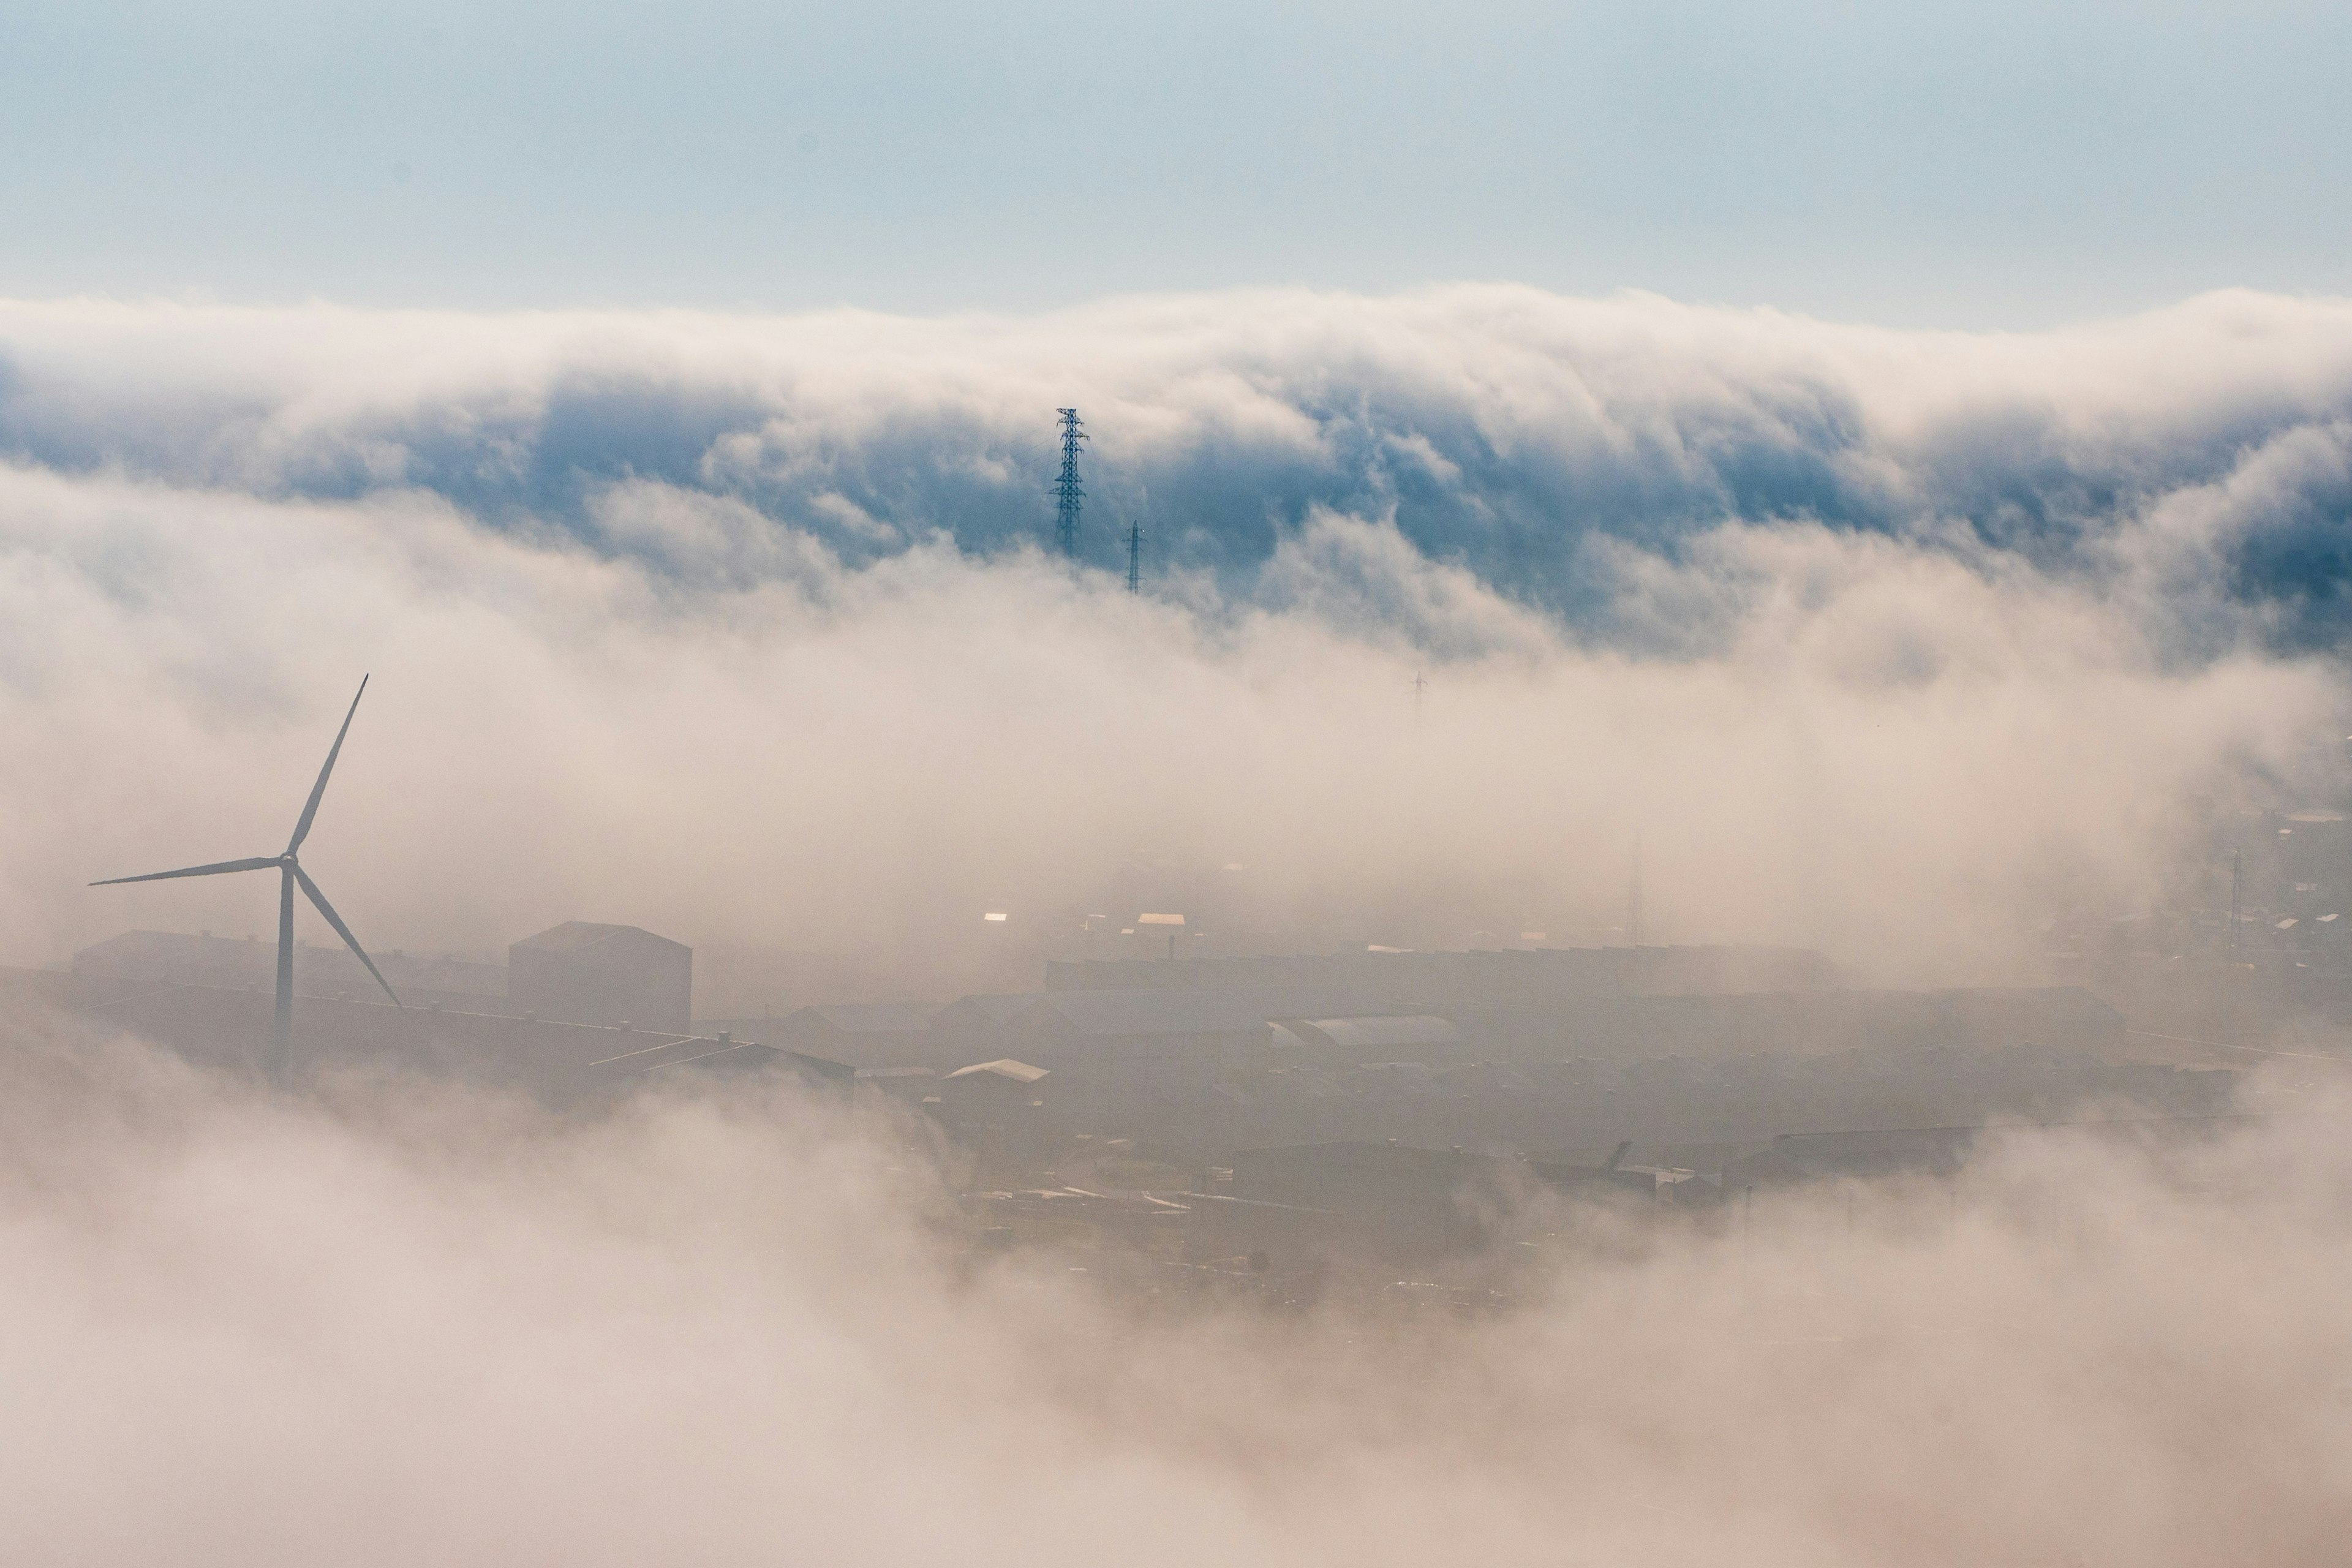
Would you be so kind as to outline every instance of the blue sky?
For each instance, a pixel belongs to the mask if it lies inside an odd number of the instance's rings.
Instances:
[[[84,292],[491,307],[586,304],[1025,310],[1108,293],[1279,283],[1382,291],[1442,279],[1512,279],[1579,293],[1629,288],[1900,324],[2024,325],[2135,310],[2218,286],[2352,292],[2351,11],[2342,6],[1957,4],[1252,5],[754,5],[716,0],[640,7],[499,0],[407,5],[90,0],[74,6],[10,5],[0,70],[0,294]]]

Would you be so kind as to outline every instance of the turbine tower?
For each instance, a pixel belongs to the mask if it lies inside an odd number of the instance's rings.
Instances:
[[[1059,408],[1063,462],[1055,487],[1057,500],[1056,547],[1065,557],[1075,560],[1078,553],[1081,503],[1084,493],[1077,473],[1078,443],[1087,439],[1076,408]]]
[[[293,1079],[292,1018],[294,940],[294,894],[297,885],[398,1007],[401,1001],[347,926],[299,863],[298,853],[311,828],[330,777],[368,679],[364,677],[299,816],[285,851],[278,856],[247,858],[94,882],[91,887],[208,876],[271,868],[281,872],[275,1002],[270,1067],[289,1088]]]

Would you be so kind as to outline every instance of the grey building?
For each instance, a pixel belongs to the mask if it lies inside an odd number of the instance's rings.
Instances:
[[[933,1014],[928,1023],[937,1058],[950,1067],[960,1067],[1020,1052],[1028,1047],[1022,1020],[1041,998],[1041,993],[979,994],[963,996]]]
[[[1301,1016],[1409,1012],[1449,1013],[1453,1007],[1474,1005],[1547,1005],[1575,998],[1659,994],[1712,994],[1821,989],[1835,983],[1826,957],[1813,950],[1756,945],[1415,952],[1371,951],[1281,956],[1048,963],[1046,986],[1050,992],[1102,989],[1206,989],[1241,992],[1285,989],[1328,998]]]
[[[1236,1068],[1265,1064],[1274,1054],[1274,1032],[1259,1007],[1226,993],[1196,990],[1147,991],[1047,991],[1010,1028],[1025,1042],[1029,1059],[1087,1082],[1145,1092],[1203,1089]]]
[[[510,945],[507,979],[509,1003],[545,1019],[609,1026],[628,1023],[642,1029],[686,1035],[691,1029],[692,949],[635,927],[569,921]]]
[[[800,1008],[779,1022],[771,1032],[773,1043],[858,1068],[914,1065],[936,1067],[964,1065],[961,1062],[942,1062],[932,1047],[929,1008],[908,1004],[847,1004]]]
[[[1448,1019],[1424,1015],[1361,1017],[1286,1018],[1276,1020],[1276,1027],[1298,1039],[1312,1059],[1327,1065],[1349,1065],[1404,1060],[1443,1059],[1459,1052],[1464,1040],[1460,1029]]]
[[[75,994],[84,1001],[100,1002],[145,987],[163,985],[245,990],[274,989],[276,945],[255,937],[236,938],[141,930],[124,932],[76,952],[72,961]],[[373,953],[384,977],[407,1005],[488,1014],[520,1012],[508,1005],[506,971],[502,966],[451,955],[406,952],[395,950]],[[363,1000],[380,997],[375,980],[341,945],[317,946],[302,942],[295,950],[295,994],[304,997]]]

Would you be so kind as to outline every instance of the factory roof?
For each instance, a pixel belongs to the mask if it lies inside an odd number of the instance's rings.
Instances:
[[[513,943],[513,948],[556,953],[576,953],[617,939],[644,940],[688,952],[685,945],[634,926],[574,921],[566,921]]]
[[[1456,1045],[1461,1039],[1460,1030],[1446,1018],[1426,1015],[1397,1016],[1361,1016],[1279,1020],[1280,1025],[1309,1045],[1351,1056],[1360,1060],[1388,1059],[1379,1054],[1404,1047]]]
[[[1013,1023],[1035,1005],[1042,994],[1042,993],[983,994],[963,996],[931,1016],[931,1027],[998,1026]]]
[[[1049,1076],[1047,1070],[1009,1058],[961,1068],[946,1075],[946,1081],[999,1079],[1024,1085],[1034,1084]]]
[[[927,1030],[931,1016],[929,1008],[907,1004],[847,1004],[804,1007],[789,1016],[784,1022],[788,1026],[821,1028],[852,1034],[917,1034]]]
[[[1267,1029],[1265,1016],[1249,1000],[1226,992],[1200,990],[1102,990],[1047,992],[1023,1016],[1024,1021],[1042,1027],[1090,1036],[1262,1034]]]

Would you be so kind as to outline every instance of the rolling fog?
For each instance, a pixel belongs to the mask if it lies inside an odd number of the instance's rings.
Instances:
[[[1999,978],[2055,904],[2126,912],[2155,894],[2203,812],[2294,801],[2341,773],[2342,679],[2320,654],[2343,597],[2326,553],[2352,482],[2352,315],[2330,302],[2217,295],[2136,320],[2027,337],[1900,333],[1670,304],[1468,288],[1394,298],[1243,295],[1130,300],[1043,319],[383,314],[72,302],[0,306],[0,529],[8,765],[0,949],[37,963],[131,923],[244,933],[268,915],[234,883],[85,892],[90,879],[268,848],[286,831],[333,713],[364,670],[377,678],[311,854],[370,941],[384,948],[492,948],[558,918],[626,919],[702,946],[861,947],[911,963],[944,919],[1081,908],[1129,858],[1244,870],[1258,921],[1386,941],[1380,919],[1450,886],[1502,889],[1498,919],[1591,932],[1618,917],[1638,836],[1655,940],[1799,942],[1893,978]],[[1072,398],[1088,412],[1091,559],[1113,568],[1118,521],[1140,515],[1152,535],[1145,595],[1049,563],[1052,407]]]
[[[2340,1556],[2352,1432],[2352,1337],[2340,1309],[2351,1174],[2335,1117],[2282,1119],[2158,1166],[2065,1141],[1975,1167],[1956,1189],[1880,1189],[1760,1199],[1746,1226],[1636,1242],[1596,1237],[1507,1312],[1148,1313],[1059,1258],[960,1261],[927,1229],[921,1184],[880,1135],[856,1136],[792,1098],[649,1099],[593,1123],[558,1122],[513,1104],[348,1083],[303,1106],[226,1088],[128,1046],[92,1057],[14,1052],[0,1100],[0,1371],[9,1393],[0,1521],[19,1560],[86,1562],[1046,1562],[1109,1555],[1143,1563],[2326,1563]]]
[[[1135,858],[1238,869],[1257,920],[1380,941],[1449,900],[1594,942],[1622,912],[1638,838],[1650,940],[1815,945],[1877,984],[2032,983],[2053,914],[2129,914],[2175,888],[2216,813],[2296,805],[2344,783],[2340,532],[2352,496],[2352,309],[2245,294],[2036,337],[1888,332],[1654,300],[1457,289],[1389,299],[1261,294],[1122,300],[1043,320],[394,315],[92,302],[0,305],[0,955],[31,966],[121,930],[267,931],[257,879],[90,890],[91,879],[277,849],[360,672],[374,676],[305,860],[373,949],[481,951],[564,918],[635,922],[699,946],[861,951],[919,995],[948,923],[1079,909]],[[2346,1165],[2332,1064],[2283,1060],[2243,1091],[2255,1121],[2158,1160],[2061,1137],[1981,1157],[1958,1183],[1776,1194],[1702,1226],[1580,1233],[1501,1308],[1149,1309],[1055,1254],[979,1259],[944,1239],[938,1175],[901,1125],[826,1112],[787,1091],[657,1094],[577,1118],[436,1085],[334,1076],[299,1100],[200,1073],[143,1046],[19,1019],[0,1081],[0,1533],[26,1561],[145,1562],[1234,1562],[2324,1563],[2338,1557],[2352,1488]],[[1048,561],[1051,409],[1087,412],[1090,566]],[[1129,515],[1153,535],[1144,595],[1127,595],[1110,540]]]

